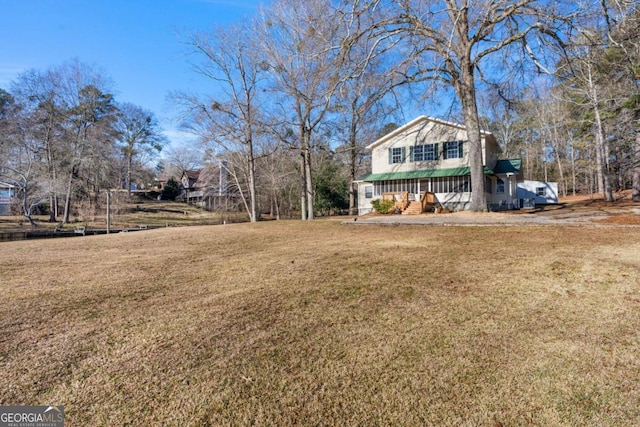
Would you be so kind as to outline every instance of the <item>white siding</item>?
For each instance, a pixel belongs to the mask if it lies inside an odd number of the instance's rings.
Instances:
[[[423,120],[415,120],[416,123],[408,127],[391,138],[381,138],[379,143],[375,143],[370,146],[372,150],[372,173],[404,172],[408,171],[430,169],[441,169],[463,167],[469,166],[469,153],[468,140],[466,131],[458,126],[436,122],[424,116]],[[410,162],[410,147],[416,145],[438,143],[438,161],[432,161]],[[489,167],[493,166],[497,159],[495,151],[500,150],[493,136],[482,134],[482,160],[485,165],[489,160]],[[463,150],[463,158],[443,159],[444,145],[445,141],[464,141]],[[405,161],[401,163],[389,163],[389,148],[400,148],[405,147]],[[489,137],[489,144],[485,144],[485,137]]]
[[[532,181],[527,180],[518,182],[517,197],[521,199],[528,198],[535,198],[535,204],[541,204],[558,203],[558,186],[557,182],[552,182]]]
[[[363,215],[372,212],[373,208],[371,204],[371,201],[377,198],[381,198],[378,196],[374,196],[371,198],[366,198],[365,189],[368,186],[372,186],[372,183],[364,182],[358,182],[357,192],[358,191],[357,197],[358,203],[358,215]]]

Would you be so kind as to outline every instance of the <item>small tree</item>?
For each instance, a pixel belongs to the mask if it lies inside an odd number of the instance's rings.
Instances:
[[[125,187],[130,198],[131,190],[132,171],[135,157],[145,152],[149,154],[161,151],[163,146],[167,144],[167,138],[162,135],[161,130],[153,114],[136,105],[129,103],[124,103],[118,106],[117,118],[115,126],[120,144],[120,148],[124,157],[126,165]]]
[[[180,184],[172,176],[167,182],[164,187],[162,191],[161,196],[162,200],[174,200],[180,193]]]
[[[349,209],[348,190],[348,184],[346,178],[340,173],[336,164],[334,161],[325,161],[320,168],[317,174],[315,182],[315,202],[316,210],[324,214],[331,214],[331,211]]]

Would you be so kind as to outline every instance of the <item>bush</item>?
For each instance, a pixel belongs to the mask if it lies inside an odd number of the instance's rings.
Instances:
[[[388,214],[393,212],[394,210],[395,202],[392,200],[388,200],[376,199],[371,202],[373,207],[374,211],[381,214]]]
[[[167,182],[164,187],[161,194],[162,200],[173,200],[181,193],[180,184],[172,176]]]

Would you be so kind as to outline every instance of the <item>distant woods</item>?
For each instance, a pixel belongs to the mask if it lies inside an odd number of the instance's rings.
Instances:
[[[20,74],[9,90],[0,90],[0,181],[13,185],[17,193],[15,206],[30,222],[36,210],[46,209],[51,221],[71,222],[73,211],[81,209],[87,212],[97,210],[101,194],[107,189],[130,189],[135,183],[150,183],[154,175],[147,162],[151,153],[160,151],[166,142],[153,114],[135,105],[118,102],[112,94],[112,84],[102,71],[77,61],[72,61],[44,70],[29,70]]]
[[[558,181],[561,194],[599,193],[611,201],[616,190],[634,188],[634,197],[640,199],[639,151],[640,147],[639,124],[640,41],[639,12],[636,2],[502,1],[404,0],[320,1],[276,0],[240,24],[185,35],[183,40],[197,74],[213,83],[211,92],[174,94],[182,109],[184,126],[197,136],[210,155],[224,159],[238,171],[243,192],[251,200],[249,214],[254,219],[256,211],[295,211],[303,220],[348,205],[349,212],[356,213],[355,180],[367,171],[369,161],[364,147],[382,135],[421,114],[434,115],[464,124],[469,132],[474,211],[486,209],[482,162],[479,147],[481,129],[494,132],[502,146],[504,157],[522,157],[525,179]],[[318,188],[334,181],[334,192]],[[340,179],[326,180],[327,170]]]

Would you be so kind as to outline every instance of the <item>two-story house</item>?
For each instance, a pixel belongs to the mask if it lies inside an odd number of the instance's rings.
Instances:
[[[469,146],[466,129],[463,125],[425,116],[421,116],[384,136],[368,146],[372,156],[372,172],[358,180],[358,202],[359,214],[364,214],[372,211],[372,200],[391,194],[399,195],[408,193],[412,200],[417,200],[426,193],[434,193],[436,205],[455,211],[468,209],[471,201],[471,186],[469,160]],[[501,150],[494,136],[489,132],[481,131],[482,154],[485,176],[485,189],[490,209],[518,207],[517,190],[517,183],[521,176],[521,159],[497,160]]]
[[[229,170],[229,164],[225,161],[221,160],[208,164],[202,169],[192,170],[188,170],[184,172],[181,178],[181,185],[183,190],[178,199],[183,200],[188,203],[202,207],[208,210],[238,210],[240,200],[240,195],[236,189],[236,186],[231,185],[231,176]]]

